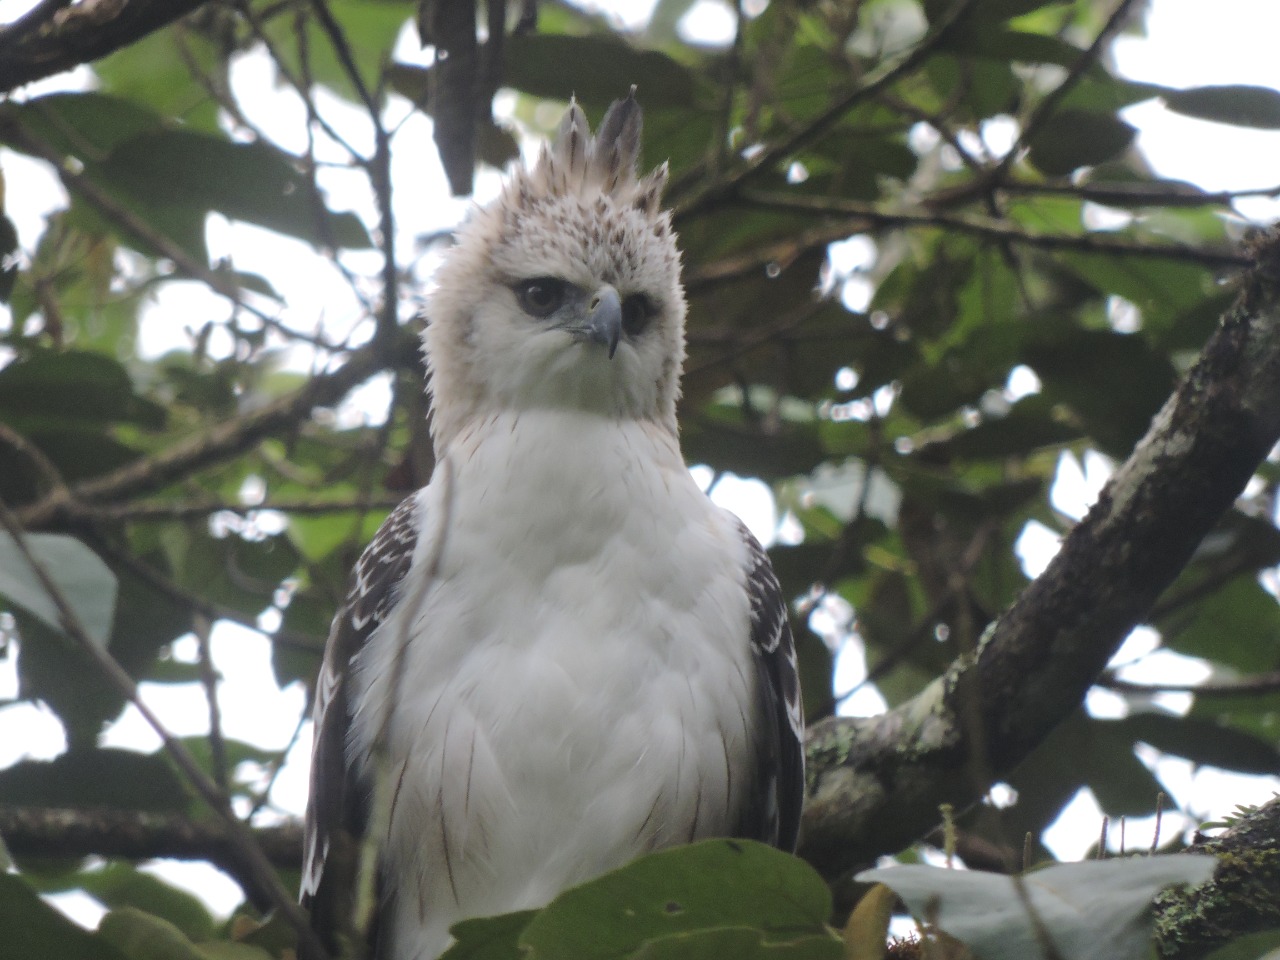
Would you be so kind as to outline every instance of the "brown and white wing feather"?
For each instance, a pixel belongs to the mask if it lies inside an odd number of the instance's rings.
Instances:
[[[796,849],[804,790],[804,722],[795,650],[785,598],[766,552],[741,520],[738,528],[747,548],[746,588],[750,599],[750,644],[756,667],[758,708],[760,719],[757,748],[758,768],[756,785],[739,826],[739,835],[767,842],[789,851]]]
[[[310,912],[312,925],[330,950],[339,951],[341,938],[349,936],[360,843],[365,830],[369,789],[347,764],[346,747],[351,716],[348,676],[351,662],[372,635],[389,617],[409,569],[422,523],[420,497],[410,495],[389,516],[360,557],[352,573],[346,600],[334,617],[317,683],[314,713],[315,739],[305,827],[301,903]]]

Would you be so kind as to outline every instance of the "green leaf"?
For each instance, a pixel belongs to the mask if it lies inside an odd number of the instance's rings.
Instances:
[[[1280,753],[1272,743],[1250,734],[1215,722],[1189,717],[1179,717],[1156,713],[1135,714],[1120,721],[1111,721],[1128,739],[1143,741],[1160,750],[1202,764],[1263,776],[1272,775],[1280,768]]]
[[[456,942],[442,955],[441,960],[519,960],[523,953],[519,945],[520,936],[537,911],[527,910],[493,917],[466,920],[454,925],[450,931]]]
[[[629,956],[637,960],[711,960],[715,958],[731,958],[735,960],[838,960],[842,954],[841,944],[829,935],[799,937],[794,940],[767,942],[760,930],[733,928],[693,931],[647,942]]]
[[[206,956],[175,926],[167,921],[132,906],[108,912],[99,925],[99,935],[133,960],[207,960]]]
[[[530,921],[519,942],[541,960],[602,960],[633,955],[649,942],[699,932],[743,927],[763,944],[785,944],[808,938],[827,936],[831,952],[810,954],[835,959],[841,955],[840,941],[824,926],[831,912],[830,892],[821,877],[801,860],[762,844],[748,841],[712,840],[653,854],[563,894]]]
[[[201,900],[193,894],[170,885],[152,874],[139,870],[131,863],[113,862],[100,869],[85,871],[74,875],[79,887],[110,909],[137,907],[172,924],[187,937],[196,940],[208,939],[214,935],[214,920]]]
[[[84,930],[41,899],[19,874],[0,873],[0,956],[0,960],[126,960],[126,956],[108,942]]]
[[[159,129],[165,122],[160,115],[130,100],[99,93],[57,93],[35,98],[21,104],[5,103],[4,113],[60,153],[79,157],[83,160],[106,155],[117,145],[145,131]],[[0,138],[17,150],[23,149],[20,145],[4,137],[5,126],[0,123]]]
[[[131,422],[147,428],[160,428],[165,424],[166,413],[163,407],[135,393],[129,373],[120,362],[103,354],[81,350],[37,350],[11,362],[0,371],[0,416],[8,420],[38,420],[43,423],[60,420],[81,425],[87,423]]]
[[[919,866],[903,866],[863,871],[854,878],[861,882],[882,882],[900,895],[916,918],[929,921],[968,945],[985,960],[1022,960],[1043,955],[1037,927],[1048,935],[1060,960],[1097,960],[1099,944],[1105,944],[1108,960],[1148,960],[1151,940],[1150,904],[1155,894],[1168,885],[1183,883],[1198,884],[1210,878],[1217,861],[1211,856],[1180,854],[1059,864],[1020,877],[1021,891],[1016,878],[1002,875]]]
[[[100,749],[72,749],[50,761],[24,760],[0,771],[0,794],[9,804],[51,807],[103,807],[149,812],[183,811],[187,805],[187,793],[170,763],[161,754],[143,754],[128,750],[104,748]]]
[[[117,579],[104,561],[82,543],[69,535],[35,533],[24,536],[26,547],[47,573],[91,640],[104,648],[110,636],[117,593]],[[54,601],[13,538],[7,533],[0,533],[0,596],[38,618],[55,631],[63,631],[62,617]]]
[[[1086,429],[1105,453],[1124,458],[1148,429],[1150,422],[1176,383],[1176,373],[1166,354],[1153,349],[1142,337],[1097,330],[1045,331],[1038,331],[1024,348],[1024,360],[1042,380],[1044,397],[1051,402],[1067,404],[1079,417]]]
[[[1180,606],[1154,624],[1163,633],[1167,646],[1181,653],[1202,657],[1247,673],[1269,670],[1275,666],[1274,639],[1280,635],[1280,603],[1258,583],[1253,574],[1236,578],[1197,604]]]
[[[335,214],[329,211],[299,168],[298,160],[266,142],[236,143],[220,137],[187,130],[164,130],[145,133],[117,145],[99,171],[110,184],[156,207],[208,209],[320,245],[353,248],[369,248],[373,245],[358,217],[350,213]]]
[[[1163,100],[1169,109],[1186,116],[1238,126],[1262,129],[1280,129],[1280,91],[1266,87],[1243,85],[1200,86],[1199,87],[1164,93]]]
[[[1067,108],[1056,111],[1034,135],[1030,141],[1029,160],[1042,172],[1051,176],[1070,174],[1079,167],[1099,164],[1116,156],[1128,147],[1136,133],[1136,129],[1113,114]]]

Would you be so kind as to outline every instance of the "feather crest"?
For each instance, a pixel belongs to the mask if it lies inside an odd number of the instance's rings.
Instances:
[[[651,216],[658,212],[660,196],[667,178],[665,164],[641,179],[637,172],[641,144],[642,112],[633,87],[627,97],[610,105],[594,137],[581,106],[572,100],[558,127],[554,141],[542,150],[535,165],[527,174],[517,173],[509,183],[506,200],[514,207],[521,208],[540,198],[578,194],[589,190],[602,192],[620,202],[631,203]]]

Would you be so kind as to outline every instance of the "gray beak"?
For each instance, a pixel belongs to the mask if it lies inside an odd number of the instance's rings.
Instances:
[[[620,340],[622,329],[622,308],[619,296],[612,286],[604,285],[595,295],[590,303],[586,332],[591,340],[607,347],[609,359],[613,358]]]

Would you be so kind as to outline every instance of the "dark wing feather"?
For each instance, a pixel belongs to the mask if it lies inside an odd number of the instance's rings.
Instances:
[[[758,708],[761,719],[757,743],[758,771],[752,798],[743,814],[739,835],[764,841],[793,852],[797,843],[804,790],[804,721],[794,643],[782,590],[765,550],[740,520],[739,529],[748,550],[746,585],[750,598],[750,641],[756,669]]]
[[[351,715],[347,679],[349,664],[379,625],[387,619],[399,593],[398,587],[408,573],[421,523],[418,496],[409,496],[390,514],[354,567],[345,602],[334,616],[316,688],[315,731],[309,802],[306,814],[301,902],[310,911],[312,926],[334,955],[346,955],[340,941],[352,935],[350,927],[360,844],[366,824],[368,791],[348,766],[345,749]]]

